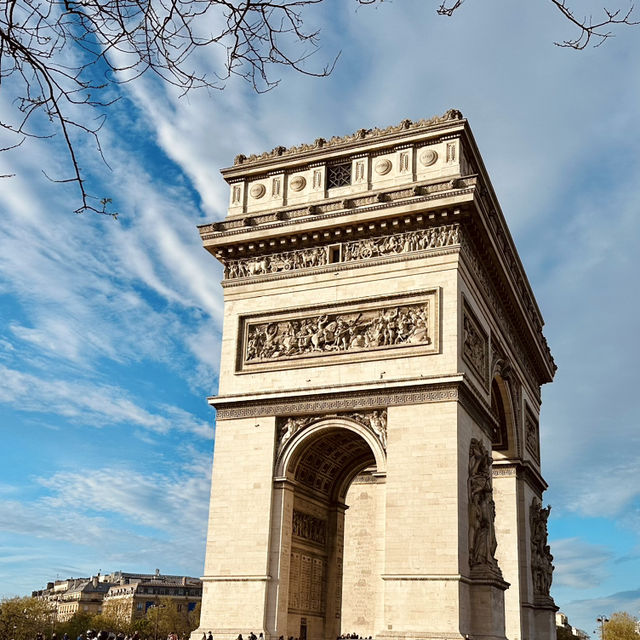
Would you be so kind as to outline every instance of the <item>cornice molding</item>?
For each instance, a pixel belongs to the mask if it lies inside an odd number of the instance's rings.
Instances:
[[[208,242],[230,238],[228,244],[238,241],[232,237],[258,230],[283,229],[283,233],[287,233],[286,228],[311,221],[331,220],[349,215],[379,211],[405,205],[411,205],[443,198],[471,194],[475,192],[476,176],[467,176],[459,179],[449,179],[435,183],[427,183],[404,185],[400,188],[379,192],[368,192],[364,195],[322,201],[310,205],[280,208],[267,213],[247,214],[240,217],[226,219],[218,222],[204,224],[197,227],[206,246]],[[227,242],[216,242],[215,245],[223,245]]]

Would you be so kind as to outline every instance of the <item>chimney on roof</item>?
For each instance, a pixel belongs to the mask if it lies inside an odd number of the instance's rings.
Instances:
[[[95,589],[98,585],[98,576],[94,576],[92,579],[92,584]]]

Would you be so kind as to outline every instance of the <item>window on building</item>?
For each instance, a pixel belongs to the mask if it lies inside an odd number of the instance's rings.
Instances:
[[[177,610],[178,612],[182,612],[183,606],[182,604],[177,604]]]
[[[196,602],[189,602],[188,605],[188,611],[190,612],[195,610],[196,606]]]
[[[336,164],[327,166],[327,182],[328,188],[331,188],[347,186],[351,184],[351,162]]]

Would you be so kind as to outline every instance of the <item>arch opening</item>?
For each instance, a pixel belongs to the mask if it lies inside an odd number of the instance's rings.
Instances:
[[[499,375],[496,374],[492,380],[491,385],[491,412],[495,420],[495,425],[492,437],[492,449],[494,459],[502,459],[516,456],[516,443],[515,422],[508,382]]]
[[[286,637],[292,636],[301,640],[334,640],[341,633],[354,630],[342,628],[343,608],[343,576],[345,569],[345,538],[346,512],[349,507],[345,502],[350,488],[356,479],[367,478],[384,489],[384,450],[378,438],[362,425],[348,420],[324,421],[313,425],[291,441],[279,464],[282,475],[292,486],[291,544],[288,583],[286,625]],[[360,513],[360,520],[370,517],[368,513]],[[376,563],[372,561],[367,564],[371,567]]]

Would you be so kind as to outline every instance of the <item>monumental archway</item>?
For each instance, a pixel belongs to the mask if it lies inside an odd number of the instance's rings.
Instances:
[[[334,639],[341,632],[346,493],[354,478],[366,469],[378,479],[384,478],[386,467],[384,444],[386,417],[384,411],[371,411],[346,417],[332,416],[288,418],[281,420],[279,445],[276,464],[275,491],[287,492],[289,496],[282,499],[292,503],[292,518],[288,517],[289,509],[279,510],[285,514],[284,529],[290,528],[291,550],[277,543],[274,555],[290,552],[288,581],[283,575],[278,596],[286,608],[286,635],[308,640]],[[286,532],[279,540],[289,538]]]
[[[235,640],[239,633],[263,633],[266,640],[292,636],[306,640],[335,640],[344,618],[355,625],[361,619],[378,639],[552,640],[555,606],[549,594],[553,565],[545,534],[549,508],[543,508],[538,421],[541,385],[551,381],[556,368],[541,330],[543,321],[469,127],[457,110],[438,118],[379,129],[247,157],[240,154],[223,174],[231,188],[227,219],[199,227],[206,249],[223,263],[225,307],[218,395],[209,401],[218,409],[201,621],[193,639],[211,631],[216,640]],[[350,486],[356,525],[345,540],[345,500]],[[351,602],[341,593],[343,575],[349,586]],[[366,560],[362,581],[353,573]],[[361,551],[345,554],[345,541]]]

